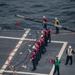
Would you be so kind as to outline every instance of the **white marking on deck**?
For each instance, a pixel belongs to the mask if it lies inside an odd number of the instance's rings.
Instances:
[[[37,40],[35,39],[28,39],[23,36],[25,38],[22,39],[21,38],[13,37],[4,36],[0,36],[0,38],[5,39],[17,40],[20,40],[20,38],[22,42],[22,40],[24,40],[35,41]]]
[[[25,74],[32,75],[30,74],[35,75],[49,75],[47,74],[36,73],[26,72],[17,71],[16,73],[19,74],[23,74],[27,75]],[[14,73],[11,71],[5,70],[4,72],[10,73]]]
[[[15,54],[22,43],[27,35],[29,33],[30,29],[27,29],[22,37],[21,39],[20,37],[20,40],[14,49],[15,53],[11,53],[12,56],[9,57],[10,61],[12,59]],[[7,59],[4,65],[3,65],[1,70],[0,71],[1,75],[2,74],[8,65],[8,61]],[[7,64],[7,65],[6,66],[6,64]]]

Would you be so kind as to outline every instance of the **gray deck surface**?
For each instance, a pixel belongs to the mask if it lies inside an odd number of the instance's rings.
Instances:
[[[50,44],[49,42],[47,48],[46,46],[47,52],[44,54],[43,54],[41,59],[40,60],[36,70],[35,71],[31,71],[32,67],[32,63],[33,62],[29,61],[29,57],[30,53],[29,53],[28,49],[32,49],[32,47],[35,43],[35,40],[34,41],[32,40],[24,40],[22,44],[19,48],[17,52],[16,52],[14,56],[10,62],[11,66],[15,66],[15,70],[18,71],[22,72],[37,73],[37,74],[38,75],[44,74],[49,75],[49,74],[51,70],[53,65],[50,62],[51,59],[55,59],[55,56],[58,55],[59,52],[63,44],[64,43],[57,43],[59,42],[58,41],[68,42],[68,43],[61,58],[60,71],[60,75],[75,75],[75,54],[73,57],[73,63],[71,67],[69,64],[65,66],[64,63],[65,65],[66,55],[65,50],[67,49],[69,45],[71,45],[75,52],[75,33],[72,33],[68,31],[62,30],[61,30],[59,34],[54,34],[55,32],[53,29],[52,33],[51,37],[52,37],[52,42]],[[0,69],[2,69],[2,67],[8,58],[8,56],[14,49],[18,42],[21,37],[22,37],[26,30],[17,31],[15,30],[13,31],[7,30],[5,31],[0,31]],[[41,31],[39,30],[30,30],[29,34],[25,37],[28,39],[36,39],[37,37],[41,37],[40,36]],[[8,71],[8,73],[4,71],[3,74],[4,75],[12,75],[14,74],[10,74]],[[11,71],[8,66],[7,66],[5,70],[10,71]],[[12,37],[11,39],[9,38],[1,38],[1,36],[8,37]],[[22,65],[26,65],[28,67],[26,68],[22,68]],[[20,75],[33,75],[33,74],[17,74]],[[54,42],[53,41],[57,41],[57,42]],[[15,38],[19,38],[17,39],[15,39]],[[22,54],[19,53],[22,52]],[[35,73],[34,75],[37,75]],[[13,36],[14,38],[13,40]],[[29,46],[30,45],[32,46]]]

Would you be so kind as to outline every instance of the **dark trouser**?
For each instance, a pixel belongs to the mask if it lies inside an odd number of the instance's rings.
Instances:
[[[45,34],[44,39],[45,37],[45,46],[48,46],[47,38]]]
[[[48,41],[51,42],[51,34],[48,34]]]
[[[36,59],[35,57],[32,61],[33,67],[33,69],[36,69]]]
[[[38,65],[39,54],[37,52],[36,57],[36,65]]]
[[[41,58],[42,51],[40,50],[42,49],[40,45],[40,47],[38,52],[39,54],[39,59],[38,60],[42,59]]]
[[[58,75],[60,75],[59,72],[59,66],[55,66],[54,72],[53,75],[56,73],[57,70]]]
[[[67,65],[70,59],[70,65],[73,63],[72,58],[72,56],[67,56],[66,61],[65,65],[66,63]]]
[[[59,29],[60,28],[56,27],[56,34],[59,33]]]
[[[41,51],[39,49],[38,54],[38,62],[41,58]]]
[[[43,43],[43,53],[45,53],[46,52],[45,43],[44,41]]]
[[[47,25],[45,24],[44,23],[43,28],[45,28],[47,31]]]
[[[45,54],[46,50],[45,46],[44,45],[43,51]]]

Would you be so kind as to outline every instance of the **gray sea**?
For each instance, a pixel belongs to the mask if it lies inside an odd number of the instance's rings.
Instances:
[[[47,17],[48,21],[49,22],[54,23],[55,16],[56,18],[57,16],[59,20],[61,25],[66,26],[73,29],[75,28],[75,0],[0,0],[0,25],[1,29],[14,29],[16,28],[15,23],[17,21],[21,22],[20,23],[19,29],[22,28],[26,28],[26,27],[30,28],[33,27],[40,28],[42,25],[39,23],[37,23],[25,20],[24,19],[15,17],[16,14],[22,15],[28,17],[38,20],[42,20],[42,16],[46,15],[45,16]]]

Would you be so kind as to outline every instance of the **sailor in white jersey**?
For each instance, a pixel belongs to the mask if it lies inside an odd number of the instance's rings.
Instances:
[[[73,61],[72,57],[74,53],[74,52],[71,46],[69,46],[67,51],[66,49],[66,52],[67,56],[65,65],[67,65],[70,59],[70,65],[72,65]]]

